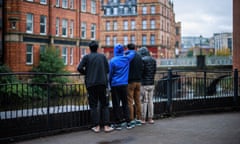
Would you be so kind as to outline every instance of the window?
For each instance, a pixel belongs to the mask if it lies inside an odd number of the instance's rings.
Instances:
[[[134,5],[131,9],[132,14],[136,14],[136,9]]]
[[[110,44],[110,36],[106,36],[106,45],[109,46]]]
[[[131,23],[131,28],[132,30],[136,29],[135,24],[135,20],[132,20]]]
[[[142,35],[142,45],[146,45],[147,43],[147,39],[146,35]]]
[[[155,29],[155,20],[151,20],[151,29]]]
[[[32,0],[26,0],[32,2],[34,1]]]
[[[135,36],[133,35],[131,35],[131,43],[135,44]]]
[[[109,31],[110,29],[110,22],[108,20],[106,23],[106,31]]]
[[[74,9],[74,0],[70,0],[70,9]]]
[[[155,14],[155,6],[151,6],[151,14]]]
[[[124,23],[124,30],[128,30],[128,21],[125,20]]]
[[[150,44],[153,45],[155,44],[155,35],[151,35],[150,40]]]
[[[70,22],[70,37],[73,38],[74,36],[74,21],[72,19]]]
[[[27,45],[26,52],[26,64],[33,64],[33,45]]]
[[[56,7],[59,7],[60,5],[60,0],[56,0]]]
[[[67,37],[67,33],[68,33],[67,29],[68,27],[67,22],[69,22],[65,19],[63,19],[62,22],[62,35],[63,37]]]
[[[56,36],[59,36],[59,23],[60,25],[59,21],[60,22],[59,18],[56,18]]]
[[[91,0],[91,13],[95,14],[96,12],[96,0]]]
[[[117,36],[113,36],[113,45],[117,44]]]
[[[27,14],[26,27],[27,27],[26,30],[27,33],[33,33],[33,14],[28,14],[30,13]]]
[[[148,7],[144,6],[142,8],[142,14],[147,14],[147,8]]]
[[[86,52],[86,48],[81,48],[81,57],[85,56],[87,53]]]
[[[47,4],[47,0],[40,0],[40,4]]]
[[[129,8],[128,7],[124,7],[124,14],[128,14]]]
[[[40,18],[40,34],[45,35],[46,35],[46,16],[41,15]]]
[[[147,29],[147,22],[148,21],[144,20],[142,22],[142,29]]]
[[[91,24],[91,39],[94,40],[95,40],[96,36],[96,24]]]
[[[73,58],[74,54],[73,56],[74,50],[73,48],[70,48],[70,65],[73,65]]]
[[[128,36],[124,36],[124,45],[127,45],[128,43]]]
[[[111,15],[111,8],[106,8],[106,15]]]
[[[118,25],[117,21],[114,21],[113,24],[113,29],[116,30],[117,30],[118,26]]]
[[[118,15],[118,9],[119,8],[115,7],[113,9],[113,15]]]
[[[86,37],[86,24],[87,23],[83,22],[81,24],[81,36],[84,40]]]
[[[46,49],[46,45],[40,45],[40,55],[44,53]]]
[[[82,12],[86,12],[86,0],[81,0],[81,10]]]
[[[62,49],[62,56],[64,64],[67,65],[67,49],[68,48],[64,47]]]
[[[68,0],[62,0],[62,8],[68,8]]]

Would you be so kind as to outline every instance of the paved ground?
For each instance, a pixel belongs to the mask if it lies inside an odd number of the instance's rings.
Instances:
[[[155,121],[155,124],[149,124],[142,126],[135,127],[135,128],[130,130],[124,129],[120,131],[114,131],[110,133],[106,133],[102,132],[98,133],[94,133],[91,131],[81,131],[47,137],[26,141],[20,142],[16,144],[240,144],[240,112],[235,112],[233,113],[222,113],[214,114],[194,115],[171,118],[162,119]]]

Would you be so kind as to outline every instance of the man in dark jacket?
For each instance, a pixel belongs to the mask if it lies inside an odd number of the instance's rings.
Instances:
[[[106,96],[106,89],[108,85],[108,78],[107,74],[109,73],[109,69],[108,62],[105,56],[104,55],[97,52],[98,47],[98,43],[95,41],[93,41],[89,43],[89,47],[91,52],[90,54],[84,56],[77,69],[81,74],[85,75],[85,85],[86,85],[89,96],[88,98],[91,111],[91,116],[93,124],[92,130],[95,132],[100,132],[100,115],[98,111],[98,102],[100,102],[101,110],[103,118],[104,130],[105,132],[109,132],[113,130],[114,129],[109,126],[109,110],[108,106],[109,104],[108,100]]]
[[[143,64],[141,56],[137,53],[136,53],[133,59],[130,63],[129,73],[128,82],[128,104],[130,115],[131,124],[134,126],[136,125],[140,125],[142,124],[141,119],[141,106],[140,95],[141,81],[143,66]],[[127,46],[129,50],[135,50],[135,45],[131,43],[132,44],[128,44]],[[134,114],[134,107],[135,105],[136,115],[136,116]],[[136,121],[135,119],[136,118]]]
[[[147,48],[145,47],[143,47],[139,49],[139,53],[142,57],[143,63],[143,70],[141,84],[142,84],[141,88],[141,92],[142,110],[142,120],[145,121],[147,112],[148,110],[148,123],[153,124],[154,122],[153,117],[154,111],[153,100],[154,86],[154,82],[156,70],[156,61],[150,54]]]

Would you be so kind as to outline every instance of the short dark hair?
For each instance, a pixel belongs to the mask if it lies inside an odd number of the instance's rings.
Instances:
[[[135,45],[132,43],[131,43],[127,45],[127,48],[130,50],[134,50],[135,49]]]
[[[89,43],[89,47],[91,51],[92,52],[96,52],[99,46],[97,42],[96,41],[92,41]]]

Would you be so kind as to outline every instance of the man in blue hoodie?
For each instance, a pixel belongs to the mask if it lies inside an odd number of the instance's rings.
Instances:
[[[127,127],[125,128],[129,129],[133,128],[130,123],[129,110],[128,106],[127,93],[128,80],[129,68],[130,61],[134,58],[135,54],[135,50],[129,50],[124,53],[124,48],[122,44],[116,44],[114,47],[114,57],[110,60],[109,65],[110,72],[109,73],[109,82],[111,87],[112,97],[113,111],[115,118],[115,129],[120,130],[122,129],[121,123],[126,122],[127,122]],[[120,103],[121,101],[122,107],[122,112],[121,110]],[[120,113],[123,112],[123,117]]]

